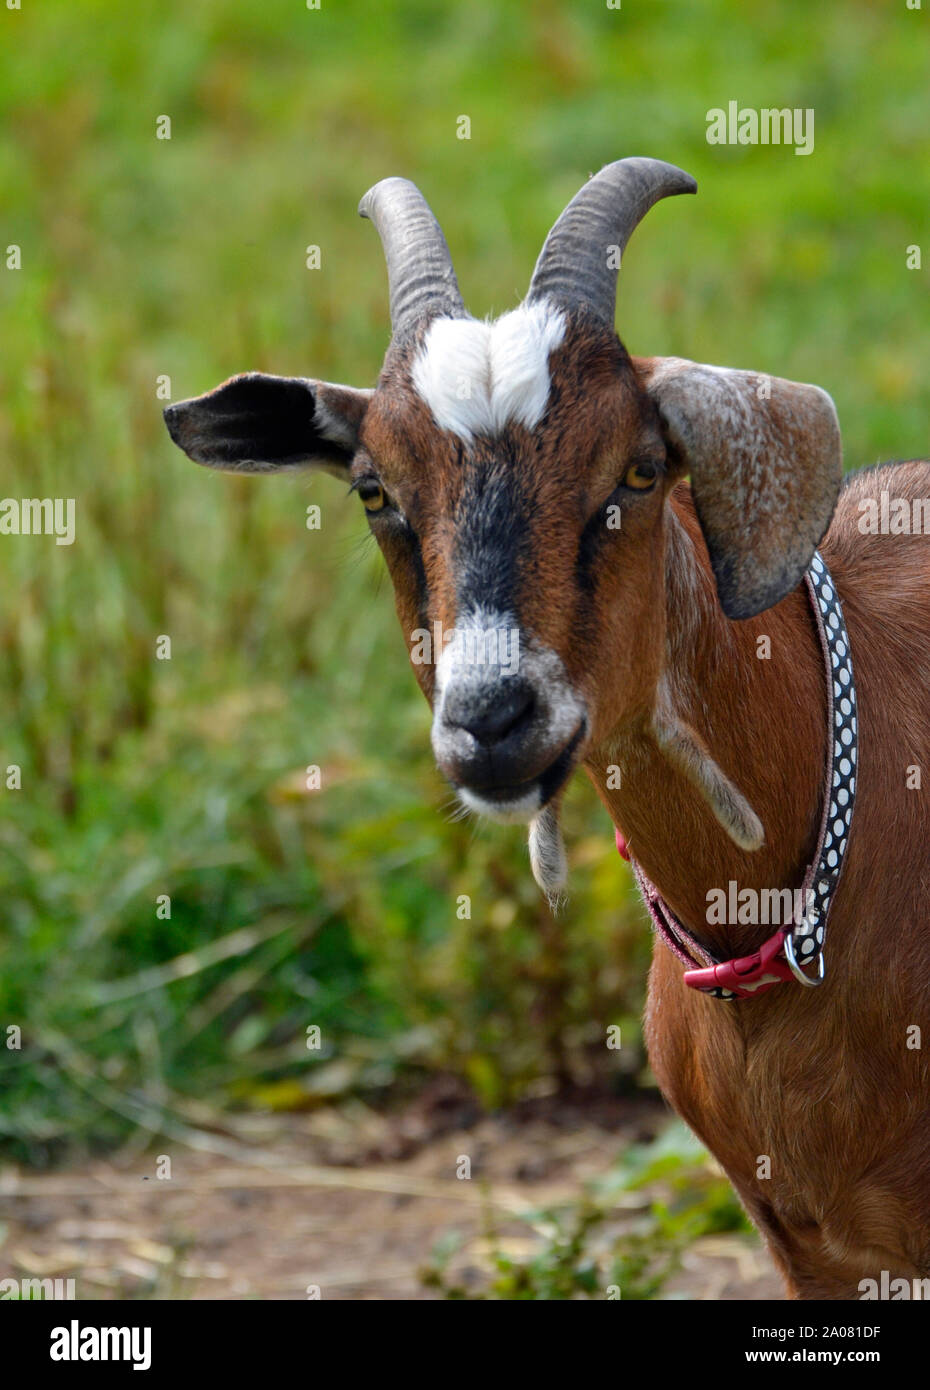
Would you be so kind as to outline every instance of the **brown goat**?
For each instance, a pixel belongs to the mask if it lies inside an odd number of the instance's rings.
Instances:
[[[467,316],[440,227],[411,183],[386,179],[362,200],[386,247],[394,336],[375,391],[249,374],[165,411],[172,438],[198,463],[264,472],[315,463],[346,478],[360,495],[389,568],[416,675],[434,710],[433,744],[439,766],[472,810],[529,823],[533,873],[551,895],[565,878],[557,803],[570,772],[583,765],[641,870],[700,944],[720,960],[757,950],[769,928],[710,921],[709,893],[732,882],[756,891],[798,887],[818,845],[828,755],[828,689],[817,627],[803,581],[817,544],[843,603],[858,687],[860,757],[856,807],[842,879],[833,901],[823,987],[787,981],[756,997],[721,1003],[685,986],[680,961],[656,944],[646,1013],[648,1053],[664,1094],[720,1161],[779,1263],[793,1297],[855,1298],[862,1280],[930,1276],[930,1170],[928,1068],[918,1041],[930,1007],[930,935],[925,926],[927,815],[913,772],[930,763],[930,548],[920,536],[863,534],[863,504],[887,492],[905,500],[930,498],[930,464],[913,462],[855,474],[842,490],[839,433],[831,401],[819,388],[671,359],[631,359],[613,330],[617,266],[633,228],[659,197],[696,190],[688,175],[655,160],[631,159],[609,166],[587,183],[556,223],[540,256],[525,304],[492,325]],[[441,631],[440,649],[421,655],[425,637]]]

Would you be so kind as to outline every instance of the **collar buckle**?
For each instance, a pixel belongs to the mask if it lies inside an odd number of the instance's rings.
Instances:
[[[762,945],[758,950],[744,957],[734,958],[706,968],[686,970],[683,978],[689,987],[704,991],[721,988],[740,998],[749,998],[765,992],[775,984],[792,979],[792,965],[781,954],[788,939],[780,926]],[[818,982],[805,978],[805,983],[813,984]]]

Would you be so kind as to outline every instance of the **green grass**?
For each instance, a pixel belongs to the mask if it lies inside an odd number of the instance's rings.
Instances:
[[[199,1103],[304,1104],[338,1086],[383,1088],[443,1067],[465,1074],[489,1105],[554,1076],[621,1078],[637,1071],[635,1023],[620,1068],[602,1044],[607,1023],[636,1018],[649,945],[605,817],[584,785],[572,790],[567,811],[573,897],[557,923],[538,902],[520,832],[454,823],[428,748],[428,714],[409,672],[388,589],[358,507],[331,478],[233,479],[196,470],[167,441],[155,380],[167,374],[176,400],[247,368],[372,383],[387,343],[387,293],[378,237],[354,212],[366,187],[389,173],[414,177],[442,220],[472,312],[504,311],[520,299],[546,229],[589,171],[620,155],[651,152],[696,174],[701,196],[660,205],[633,241],[621,279],[619,326],[631,351],[672,353],[819,382],[835,395],[851,464],[928,453],[926,13],[868,3],[626,4],[392,3],[215,0],[208,6],[24,0],[22,11],[0,10],[0,248],[22,247],[22,270],[0,269],[0,446],[6,495],[75,497],[77,543],[0,536],[0,768],[22,766],[23,790],[0,790],[0,1025],[22,1027],[22,1049],[1,1051],[0,1148],[38,1163],[70,1144],[109,1144],[138,1124],[155,1129]],[[816,109],[816,152],[705,144],[705,112],[728,101]],[[323,790],[301,794],[294,780],[309,763],[323,768]],[[922,245],[925,270],[905,270],[905,247]],[[304,528],[308,502],[323,507],[322,531]],[[157,635],[172,636],[172,660],[155,660]],[[305,269],[306,245],[322,247],[322,269]],[[171,116],[172,140],[155,140],[158,116]],[[171,894],[171,920],[156,918],[157,895]],[[456,917],[458,894],[472,895],[471,920]],[[322,1027],[323,1049],[306,1050],[310,1025]],[[472,139],[456,139],[458,116],[470,116]]]

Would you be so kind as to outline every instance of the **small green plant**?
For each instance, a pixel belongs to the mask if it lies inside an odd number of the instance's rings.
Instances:
[[[712,1164],[702,1147],[680,1122],[672,1122],[654,1144],[632,1147],[604,1179],[589,1188],[570,1206],[522,1213],[521,1219],[531,1225],[540,1237],[539,1249],[525,1258],[512,1254],[489,1205],[485,1233],[489,1254],[481,1269],[458,1260],[460,1242],[450,1235],[434,1248],[431,1265],[420,1275],[425,1286],[452,1300],[526,1300],[607,1299],[646,1300],[656,1298],[680,1264],[682,1254],[699,1236],[751,1229],[730,1186]],[[642,1191],[643,1205],[630,1207],[629,1195]]]

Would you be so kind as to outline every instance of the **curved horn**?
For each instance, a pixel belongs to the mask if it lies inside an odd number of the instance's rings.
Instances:
[[[419,190],[410,180],[393,177],[379,182],[366,193],[359,204],[359,214],[373,221],[382,241],[388,271],[391,319],[394,336],[400,337],[422,318],[442,315],[458,318],[468,317],[458,286],[449,250],[441,228]]]
[[[657,159],[634,157],[608,164],[589,180],[566,207],[550,231],[537,262],[527,296],[527,302],[546,296],[566,307],[585,306],[613,328],[619,260],[633,231],[649,209],[662,197],[698,191],[696,181],[681,169]],[[613,247],[619,247],[619,257],[608,254]]]

